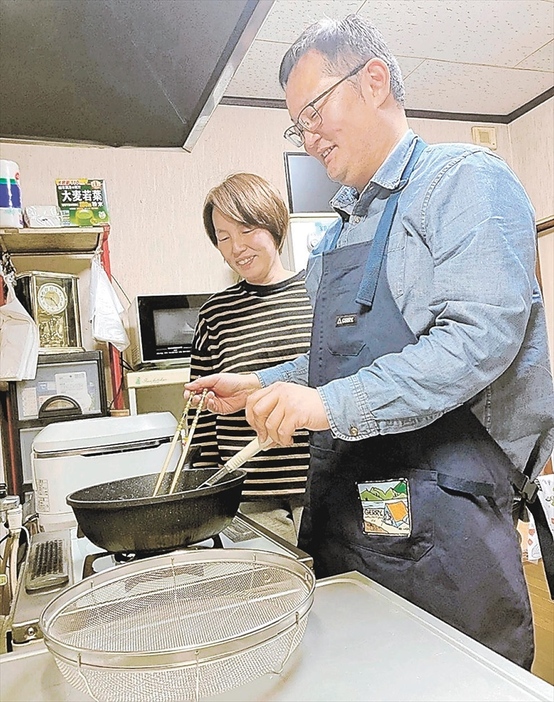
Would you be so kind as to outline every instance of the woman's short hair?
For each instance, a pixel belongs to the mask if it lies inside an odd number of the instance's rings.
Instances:
[[[252,173],[236,173],[229,176],[219,185],[210,190],[205,200],[203,210],[203,220],[206,233],[216,248],[218,242],[212,218],[214,208],[218,209],[223,215],[240,224],[265,229],[270,233],[274,240],[278,251],[281,252],[288,229],[289,217],[288,210],[278,190],[264,178]]]

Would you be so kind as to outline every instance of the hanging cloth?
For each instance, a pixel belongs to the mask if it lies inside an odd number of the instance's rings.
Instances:
[[[99,341],[110,343],[120,352],[125,350],[130,343],[121,318],[124,309],[100,261],[100,255],[96,254],[93,258],[91,264],[90,304],[92,331],[93,337]]]
[[[9,277],[4,277],[7,290],[6,303],[0,307],[0,381],[17,381],[35,379],[39,348],[39,330],[35,322],[16,296],[14,287]]]

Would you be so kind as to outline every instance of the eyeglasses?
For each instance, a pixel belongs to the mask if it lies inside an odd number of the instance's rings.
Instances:
[[[302,147],[305,141],[304,134],[305,131],[312,132],[322,123],[322,116],[314,105],[328,95],[343,82],[357,74],[366,64],[368,60],[354,69],[322,93],[309,103],[301,110],[295,123],[284,131],[284,138],[297,147]]]

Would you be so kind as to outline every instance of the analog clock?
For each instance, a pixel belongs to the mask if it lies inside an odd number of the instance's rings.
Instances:
[[[77,276],[72,274],[37,271],[30,271],[16,276],[16,294],[37,324],[39,332],[39,353],[52,353],[76,350],[82,350],[80,328]]]
[[[41,309],[48,314],[53,315],[60,314],[67,307],[68,301],[67,294],[61,286],[52,282],[47,282],[39,287],[37,293],[37,302]]]

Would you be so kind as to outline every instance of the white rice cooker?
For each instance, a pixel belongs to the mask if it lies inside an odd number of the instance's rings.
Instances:
[[[44,532],[70,528],[77,525],[72,509],[66,504],[66,497],[77,489],[125,478],[159,472],[167,455],[177,424],[175,417],[169,412],[158,412],[122,417],[110,417],[92,418],[50,424],[41,430],[34,439],[32,447],[32,480],[39,523]],[[179,451],[174,451],[169,469],[175,469],[179,456]]]

